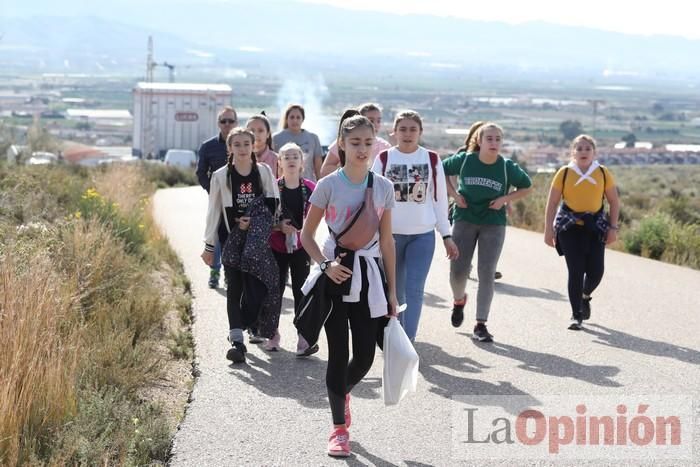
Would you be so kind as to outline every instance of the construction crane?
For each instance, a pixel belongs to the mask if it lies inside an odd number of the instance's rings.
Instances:
[[[153,41],[152,36],[149,36],[148,41],[148,51],[146,65],[146,82],[153,82],[153,72],[156,67],[160,66],[168,68],[169,72],[169,82],[173,83],[175,79],[175,65],[167,62],[159,63],[154,60],[153,55]]]

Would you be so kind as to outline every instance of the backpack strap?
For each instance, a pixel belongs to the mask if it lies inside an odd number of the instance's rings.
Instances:
[[[430,159],[431,168],[434,192],[434,199],[437,203],[437,166],[439,159],[439,157],[437,153],[433,151],[428,151]]]
[[[604,204],[606,185],[607,183],[605,171],[602,165],[598,167],[601,172],[603,180],[603,193],[601,201],[601,210],[604,206]],[[562,199],[563,197],[564,189],[565,187],[566,179],[568,172],[568,167],[565,167],[564,170],[562,184]]]
[[[382,171],[380,175],[385,176],[386,167],[388,156],[388,150],[383,150],[378,156],[382,165]]]

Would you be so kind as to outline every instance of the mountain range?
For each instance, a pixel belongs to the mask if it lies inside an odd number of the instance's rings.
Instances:
[[[700,41],[671,36],[640,36],[537,22],[516,25],[423,15],[405,15],[349,10],[324,5],[276,1],[204,0],[195,4],[181,0],[94,2],[75,0],[37,0],[5,8],[0,28],[0,67],[6,69],[95,72],[99,71],[126,72],[144,68],[147,37],[151,34],[155,39],[157,60],[207,66],[262,66],[297,72],[328,68],[356,73],[368,70],[410,74],[414,70],[429,68],[447,73],[475,70],[487,75],[529,75],[547,77],[583,76],[697,82],[700,77]],[[633,21],[633,10],[628,17],[620,21]]]

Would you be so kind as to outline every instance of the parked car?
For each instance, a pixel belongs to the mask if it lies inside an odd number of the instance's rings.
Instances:
[[[27,159],[26,164],[29,165],[37,165],[54,164],[58,162],[58,157],[54,154],[49,152],[39,151],[32,152],[31,157]]]
[[[195,167],[197,159],[195,152],[191,150],[179,149],[171,149],[166,152],[164,160],[165,165],[170,165],[179,167],[184,168],[191,168]]]

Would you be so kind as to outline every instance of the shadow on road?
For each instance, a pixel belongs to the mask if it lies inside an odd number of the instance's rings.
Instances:
[[[611,347],[627,350],[648,355],[671,358],[696,365],[700,365],[700,351],[685,347],[674,345],[670,343],[661,341],[655,341],[639,337],[599,325],[589,323],[583,329],[583,331],[594,336],[598,339],[593,342]]]
[[[424,304],[429,306],[438,308],[443,307],[447,307],[448,303],[445,299],[437,295],[428,292],[424,292]]]
[[[346,459],[344,459],[347,465],[352,466],[370,466],[393,467],[398,465],[387,461],[368,452],[359,442],[351,440],[350,444],[352,452],[352,456]]]
[[[246,364],[230,364],[230,374],[270,397],[292,399],[296,400],[300,405],[311,408],[328,408],[325,378],[326,362],[315,357],[301,359],[296,357],[294,353],[284,350],[272,353],[269,360],[264,360],[250,352],[246,354],[248,360]]]
[[[495,290],[499,293],[521,297],[528,297],[539,298],[548,300],[563,301],[568,301],[567,297],[558,292],[548,289],[529,288],[501,282],[495,282]]]
[[[569,359],[556,355],[532,351],[501,343],[493,343],[489,344],[481,343],[472,340],[473,344],[481,350],[523,362],[517,367],[525,370],[552,376],[566,378],[572,378],[587,382],[594,385],[609,387],[621,387],[622,385],[611,378],[619,373],[619,368],[614,366],[594,365],[585,365]]]
[[[456,396],[497,395],[512,395],[529,396],[529,394],[506,381],[499,381],[495,384],[479,379],[474,379],[456,375],[455,372],[470,374],[479,373],[488,367],[470,358],[451,355],[445,352],[438,346],[423,342],[416,342],[414,346],[420,357],[419,371],[425,379],[431,386],[428,390],[433,393],[447,399],[451,399]],[[506,411],[518,413],[515,407],[503,406]],[[539,401],[532,397],[531,405],[539,405]]]

